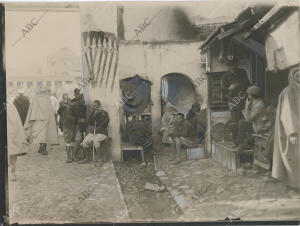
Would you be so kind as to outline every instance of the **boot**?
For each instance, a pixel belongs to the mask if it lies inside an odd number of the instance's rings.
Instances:
[[[71,155],[72,151],[70,147],[68,147],[66,148],[67,156],[67,161],[65,162],[70,163],[72,162],[72,153]]]
[[[89,151],[88,158],[89,162],[92,162],[94,160],[93,156],[94,158],[93,153],[93,149],[91,148],[89,148],[88,153]]]
[[[45,143],[41,143],[40,146],[41,150],[41,154],[43,155],[47,155],[48,153],[46,149],[47,144]]]
[[[95,165],[100,166],[104,163],[103,162],[101,158],[100,149],[98,148],[99,149],[95,149]]]
[[[91,160],[90,154],[90,150],[89,149],[91,148],[85,148],[83,149],[85,154],[85,158],[78,163],[82,164],[85,163],[89,163]]]
[[[38,153],[42,154],[43,150],[43,146],[44,145],[40,144],[38,149]]]
[[[95,147],[95,159],[93,160],[97,163],[98,161],[99,163],[100,157],[99,149],[98,151]]]
[[[72,147],[71,150],[72,161],[75,161],[76,163],[77,159],[76,157],[77,151],[78,149],[76,147]]]

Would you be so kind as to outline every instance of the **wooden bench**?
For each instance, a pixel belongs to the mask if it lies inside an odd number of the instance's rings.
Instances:
[[[256,151],[254,157],[254,165],[264,169],[267,170],[271,170],[271,160],[264,156],[263,152],[264,152],[266,148],[266,144],[270,135],[271,134],[260,135],[256,134],[252,134],[255,139],[255,147]]]
[[[212,145],[212,158],[221,164],[225,167],[232,170],[236,173],[238,168],[240,167],[240,155],[244,154],[245,155],[253,155],[255,151],[253,150],[247,150],[239,151],[234,148],[220,143],[214,142]]]
[[[122,143],[121,146],[121,160],[123,163],[124,159],[124,152],[133,151],[139,151],[141,156],[142,161],[144,162],[144,150],[142,146],[126,143]]]

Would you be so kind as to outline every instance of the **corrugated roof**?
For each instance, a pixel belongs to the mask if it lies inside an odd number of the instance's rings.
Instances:
[[[287,9],[294,9],[300,5],[298,0],[280,0],[275,4],[258,4],[249,6],[248,8],[244,10],[236,17],[235,22],[231,23],[233,26],[229,29],[223,26],[214,31],[202,44],[199,48],[204,51],[207,46],[216,41],[218,35],[222,40],[222,37],[229,37],[235,34],[245,32],[244,38],[248,38],[253,32],[262,27],[269,25],[270,21],[276,18],[281,16],[285,13]],[[248,29],[250,30],[248,32],[244,31]],[[251,22],[251,18],[254,20]],[[249,28],[252,27],[252,29]],[[222,30],[223,27],[223,32]]]
[[[250,37],[253,33],[260,29],[266,28],[270,26],[273,26],[280,23],[280,21],[283,21],[289,14],[289,13],[293,11],[294,9],[299,8],[299,1],[295,0],[281,0],[277,2],[277,3],[268,13],[264,15],[264,17],[259,20],[256,24],[251,27],[251,29],[243,35],[243,38],[246,39]]]

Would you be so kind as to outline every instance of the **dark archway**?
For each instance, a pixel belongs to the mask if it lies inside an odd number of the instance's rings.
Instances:
[[[191,79],[187,76],[183,74],[179,73],[170,73],[163,76],[161,80],[161,102],[162,116],[166,105],[170,105],[176,108],[178,112],[182,112],[186,115],[194,103],[198,103],[199,99],[193,83]]]

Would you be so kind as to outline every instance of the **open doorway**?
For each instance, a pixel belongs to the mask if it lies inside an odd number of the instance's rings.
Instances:
[[[171,144],[172,142],[169,135],[166,135],[170,132],[168,128],[172,125],[176,124],[175,113],[182,113],[184,117],[193,127],[197,135],[199,143],[204,143],[205,139],[207,121],[206,118],[206,109],[201,109],[202,101],[197,93],[194,85],[188,76],[178,73],[170,73],[162,77],[161,82],[161,107],[162,111],[161,113],[162,117],[161,122],[162,142],[164,144]]]
[[[170,73],[162,77],[161,84],[161,102],[162,116],[165,111],[167,106],[171,106],[175,108],[179,112],[183,113],[186,116],[194,103],[199,103],[197,94],[194,86],[190,79],[186,76],[182,74],[178,73]]]

